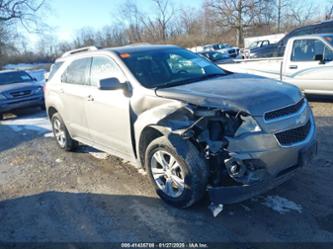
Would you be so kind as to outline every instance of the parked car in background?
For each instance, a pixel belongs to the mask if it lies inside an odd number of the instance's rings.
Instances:
[[[282,33],[277,33],[279,34],[274,34],[258,36],[246,37],[244,39],[244,48],[249,48],[251,44],[252,44],[259,41],[268,41],[270,45],[271,44],[279,42],[286,34]]]
[[[52,124],[54,134],[59,147],[67,151],[74,150],[79,141],[122,158],[145,169],[158,195],[169,204],[182,208],[188,207],[201,199],[207,190],[215,205],[236,203],[263,192],[282,183],[294,175],[298,168],[309,164],[316,151],[316,131],[315,122],[310,106],[298,88],[292,85],[261,77],[227,72],[211,62],[187,50],[175,46],[161,45],[142,45],[105,49],[85,48],[68,52],[55,63],[45,89],[47,112]]]
[[[308,25],[294,30],[289,33],[277,43],[275,44],[271,44],[263,47],[251,49],[250,56],[250,58],[254,58],[275,57],[282,57],[284,54],[285,48],[287,43],[290,38],[297,36],[315,34],[333,33],[333,20],[328,21],[322,22],[318,24]]]
[[[266,58],[241,61],[240,63],[228,64],[222,64],[221,67],[233,72],[253,74],[283,81],[294,84],[301,88],[305,93],[314,94],[333,95],[333,34],[323,34],[319,35],[311,35],[294,37],[289,39],[285,50],[284,57],[278,58]]]
[[[23,71],[0,71],[0,119],[2,119],[4,113],[18,109],[30,107],[40,107],[45,109],[43,87],[39,84],[38,84],[36,79],[30,76],[27,72]]]
[[[217,43],[215,44],[211,44],[203,46],[203,51],[215,51],[220,52],[224,54],[226,54],[233,58],[237,57],[239,53],[239,49],[238,47],[234,47],[229,44],[225,43]]]
[[[208,59],[214,63],[219,64],[230,62],[232,61],[232,60],[229,55],[225,54],[215,51],[205,51],[207,52],[202,52],[198,53],[199,55],[204,57]]]
[[[256,48],[259,48],[264,47],[270,45],[270,41],[268,40],[258,40],[260,41],[256,41],[250,44],[248,48],[240,49],[240,55],[239,57],[243,59],[250,58],[251,53],[251,49],[252,50]]]

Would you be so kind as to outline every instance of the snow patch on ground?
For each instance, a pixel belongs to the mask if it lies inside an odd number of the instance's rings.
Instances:
[[[45,133],[44,136],[46,138],[50,138],[48,137],[52,138],[54,137],[54,136],[53,132],[48,132],[50,133]]]
[[[86,146],[82,147],[81,146],[80,150],[85,153],[89,153],[92,156],[97,159],[104,160],[106,160],[109,156],[110,155],[106,153],[98,150],[92,147]]]
[[[303,209],[301,205],[297,204],[294,202],[282,197],[278,196],[267,196],[262,204],[280,213],[280,214],[284,214],[291,211],[297,211],[298,213],[302,213],[302,209]]]
[[[223,211],[224,207],[222,204],[219,204],[217,205],[213,203],[210,203],[209,207],[208,205],[208,208],[212,213],[214,217],[216,217]]]
[[[89,154],[95,158],[102,160],[106,160],[109,156],[110,155],[104,152],[89,152]]]
[[[10,127],[13,131],[18,132],[20,132],[26,130],[34,131],[41,135],[46,133],[50,133],[51,129],[51,125],[47,117],[43,116],[41,117],[40,113],[39,115],[35,115],[27,117],[23,117],[19,119],[12,119],[1,121],[1,125],[4,125]]]

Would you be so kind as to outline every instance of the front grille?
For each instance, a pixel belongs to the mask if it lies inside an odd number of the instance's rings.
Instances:
[[[301,142],[305,140],[309,133],[311,128],[311,123],[309,120],[308,123],[304,126],[289,130],[275,134],[280,144],[284,146],[289,146],[299,142]]]
[[[264,117],[266,121],[272,120],[275,119],[292,114],[297,112],[301,109],[304,104],[305,100],[303,99],[294,105],[289,106],[281,109],[266,113]]]
[[[16,98],[23,97],[31,95],[31,90],[22,90],[24,91],[20,91],[12,92],[10,93],[13,98]]]

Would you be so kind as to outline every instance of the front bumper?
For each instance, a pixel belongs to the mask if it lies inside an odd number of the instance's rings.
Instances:
[[[267,191],[277,186],[286,181],[293,176],[297,169],[308,165],[317,152],[316,129],[314,118],[310,108],[306,107],[303,112],[296,116],[268,124],[260,121],[259,122],[264,131],[260,133],[234,138],[230,138],[228,147],[229,155],[234,162],[248,166],[250,161],[260,165],[260,173],[258,178],[252,181],[245,183],[240,183],[230,186],[209,187],[208,191],[212,202],[216,204],[228,204],[240,202]],[[311,127],[305,139],[289,146],[285,146],[281,145],[275,135],[278,129],[293,129],[295,125],[301,118],[303,125],[308,122],[311,122]],[[251,172],[258,172],[257,169]]]
[[[44,104],[44,96],[42,95],[37,95],[39,96],[34,96],[27,98],[18,99],[5,101],[4,102],[0,102],[0,113],[2,113],[19,109],[28,108],[28,107],[43,106]]]
[[[209,187],[208,191],[211,201],[216,204],[227,204],[238,203],[250,198],[266,192],[274,188],[288,180],[294,175],[298,168],[306,166],[311,162],[313,158],[317,153],[317,142],[314,140],[311,144],[301,150],[300,151],[298,157],[298,163],[295,165],[285,169],[281,171],[274,177],[268,177],[262,181],[252,185],[233,186],[219,187]]]

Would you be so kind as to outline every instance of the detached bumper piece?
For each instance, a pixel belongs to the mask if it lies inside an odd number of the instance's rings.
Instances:
[[[208,191],[210,198],[211,202],[215,204],[229,204],[238,203],[248,199],[266,192],[274,188],[283,183],[292,177],[295,173],[296,169],[307,166],[311,162],[313,158],[317,153],[317,142],[314,142],[307,147],[301,150],[299,154],[299,163],[296,165],[285,169],[281,171],[274,177],[269,177],[263,181],[250,185],[232,186],[210,187],[209,186]]]

